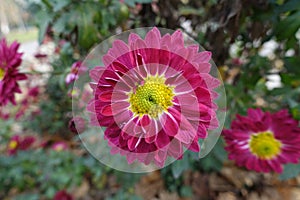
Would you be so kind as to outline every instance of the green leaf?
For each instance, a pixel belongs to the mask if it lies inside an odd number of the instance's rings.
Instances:
[[[133,0],[126,0],[124,1],[128,6],[133,7],[135,6],[135,1]]]
[[[136,3],[150,3],[154,0],[135,0]]]
[[[224,143],[222,139],[223,138],[219,138],[213,150],[213,152],[216,158],[220,160],[222,162],[226,160],[228,156],[227,153],[224,148]]]
[[[200,161],[201,166],[204,171],[220,171],[223,165],[222,166],[222,162],[213,155],[211,154],[210,154],[204,158],[203,157]]]
[[[187,155],[185,155],[182,160],[178,160],[173,163],[171,167],[172,173],[174,177],[174,178],[178,178],[183,172],[184,171],[188,169],[189,167],[189,160]]]
[[[29,200],[39,200],[40,199],[38,194],[20,194],[22,195],[19,195],[13,199],[16,200],[26,200],[24,199]]]
[[[299,65],[300,61],[300,57],[288,57],[284,58],[284,64],[286,65],[284,65],[287,70],[288,73],[300,74],[300,69]]]
[[[180,16],[181,15],[195,15],[199,16],[204,15],[205,11],[205,9],[203,8],[198,8],[200,9],[196,8],[198,9],[191,7],[183,7],[179,9]]]
[[[299,120],[300,120],[300,106],[298,103],[298,105],[291,109],[291,113],[292,113],[294,119]]]
[[[281,41],[286,39],[295,38],[295,34],[296,32],[300,27],[300,19],[299,21],[300,15],[300,11],[299,11],[288,16],[284,19],[279,22],[279,23],[275,25],[274,29],[274,33],[278,39],[279,40]]]
[[[67,31],[67,33],[71,30],[72,30],[73,27],[68,27],[67,25],[69,22],[71,17],[73,17],[69,14],[71,13],[64,13],[66,14],[62,14],[62,16],[55,21],[53,25],[53,30],[58,33],[64,33],[62,32],[66,33]]]
[[[180,188],[180,195],[183,197],[192,197],[193,196],[193,192],[191,187],[187,186],[184,186]]]
[[[66,6],[71,3],[71,0],[55,0],[53,3],[53,11],[56,12],[62,9]]]
[[[300,10],[300,1],[298,0],[289,0],[287,1],[281,6],[280,6],[278,10],[280,11],[278,12],[283,12],[281,13],[295,10]]]
[[[44,3],[42,4],[46,4],[45,5],[48,9],[52,9],[52,6],[50,2],[48,1],[50,0],[40,0]]]
[[[133,7],[134,7],[136,3],[143,3],[141,4],[145,3],[143,4],[147,3],[151,3],[153,1],[151,0],[126,0],[124,1],[128,6]]]
[[[37,24],[39,28],[39,32],[38,39],[39,43],[41,43],[43,39],[45,34],[46,34],[47,28],[50,22],[52,17],[50,13],[49,15],[46,11],[42,10],[40,11],[38,11],[40,12],[36,13],[36,16]]]
[[[297,176],[300,174],[300,164],[288,164],[284,166],[284,170],[282,174],[278,177],[282,180],[286,180]]]
[[[200,164],[204,171],[220,171],[223,166],[223,162],[227,159],[227,153],[224,149],[224,144],[222,139],[220,137],[219,139],[212,151],[205,157],[201,159],[200,160]]]

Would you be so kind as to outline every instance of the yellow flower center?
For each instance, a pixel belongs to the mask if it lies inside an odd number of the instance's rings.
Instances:
[[[250,151],[259,158],[262,159],[271,159],[276,156],[281,152],[281,149],[282,143],[276,139],[274,137],[273,133],[269,131],[265,131],[267,132],[260,132],[251,136],[249,143],[250,147]]]
[[[2,80],[5,74],[5,70],[1,68],[0,69],[0,82]]]
[[[60,152],[65,149],[64,148],[62,145],[58,145],[55,147],[55,151]]]
[[[17,141],[13,141],[15,140],[11,141],[10,141],[8,146],[10,150],[16,149],[17,145],[18,145]]]
[[[143,85],[137,87],[136,91],[129,94],[129,98],[130,108],[136,115],[142,116],[146,114],[153,118],[157,118],[159,114],[166,110],[173,105],[172,100],[174,96],[173,87],[169,86],[165,84],[165,78],[160,76],[148,76],[144,81]]]

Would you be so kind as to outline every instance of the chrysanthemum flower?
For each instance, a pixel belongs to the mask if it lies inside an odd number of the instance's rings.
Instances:
[[[65,190],[61,190],[57,192],[56,193],[53,199],[54,200],[72,200],[74,199],[71,194],[70,194],[66,191]]]
[[[74,63],[73,64],[71,67],[71,70],[69,74],[67,75],[65,80],[66,84],[69,84],[73,82],[78,79],[78,76],[87,71],[87,67],[82,65],[82,62],[80,61],[78,61]]]
[[[103,58],[104,67],[96,67],[90,71],[90,76],[96,83],[91,83],[94,93],[94,97],[88,105],[88,110],[92,113],[91,118],[92,124],[106,128],[104,135],[111,148],[111,152],[125,155],[129,164],[136,160],[148,165],[152,162],[161,167],[169,155],[177,160],[181,158],[185,149],[197,152],[201,151],[197,140],[206,138],[208,129],[214,129],[219,125],[216,116],[216,106],[213,101],[218,95],[212,90],[219,85],[219,81],[209,75],[211,53],[206,51],[198,53],[199,45],[184,46],[184,40],[182,32],[178,30],[171,35],[167,34],[162,36],[157,28],[153,28],[143,39],[136,34],[130,33],[127,44],[120,40],[114,41],[112,47]]]
[[[237,118],[231,123],[231,129],[222,131],[227,145],[225,148],[229,154],[229,159],[236,161],[237,165],[245,167],[250,170],[254,170],[258,172],[268,172],[273,171],[279,173],[283,172],[282,165],[288,163],[298,163],[300,156],[300,129],[297,121],[290,116],[287,110],[282,110],[272,114],[268,112],[264,112],[260,109],[248,109],[248,116],[243,116],[237,115]]]
[[[28,136],[22,137],[19,135],[15,135],[13,136],[12,136],[8,144],[7,150],[9,155],[13,155],[17,153],[18,150],[26,150],[30,148],[35,141],[36,140],[35,137],[32,136]]]
[[[16,42],[13,42],[9,47],[7,44],[6,40],[3,38],[0,42],[0,106],[3,106],[10,102],[13,104],[16,104],[15,99],[15,93],[21,93],[21,91],[17,82],[17,81],[21,80],[25,80],[26,78],[25,74],[21,73],[19,73],[18,68],[23,60],[21,59],[22,53],[17,52],[20,44]]]
[[[51,149],[55,151],[59,151],[57,152],[63,151],[68,149],[68,146],[66,142],[60,141],[58,142],[54,142],[56,143],[52,144]]]

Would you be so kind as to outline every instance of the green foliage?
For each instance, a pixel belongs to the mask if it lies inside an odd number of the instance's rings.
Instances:
[[[125,3],[129,6],[133,7],[137,4],[135,3],[150,3],[153,1],[151,0],[124,0],[124,4]]]
[[[0,165],[1,169],[0,178],[0,196],[4,196],[8,194],[11,189],[16,189],[20,192],[27,192],[20,197],[20,199],[25,195],[31,195],[33,199],[39,194],[43,194],[48,198],[52,198],[57,191],[63,188],[70,188],[78,186],[83,180],[86,174],[90,173],[97,178],[93,181],[97,181],[101,176],[103,170],[97,161],[90,157],[79,157],[68,151],[57,152],[55,151],[45,151],[41,149],[34,151],[19,151],[16,155],[7,157],[8,156],[0,156]],[[26,193],[31,190],[33,194]]]
[[[176,178],[180,177],[181,174],[186,170],[190,168],[190,158],[188,154],[185,154],[185,155],[182,160],[178,160],[174,162],[171,166],[171,170],[174,178]]]
[[[215,171],[219,171],[222,169],[224,161],[227,159],[227,154],[223,147],[224,146],[223,141],[222,139],[219,139],[216,145],[209,154],[205,157],[199,160],[196,164],[201,169],[206,172]]]
[[[36,22],[40,30],[39,41],[42,42],[43,37],[50,28],[53,32],[56,39],[63,39],[71,42],[73,46],[77,48],[82,52],[86,53],[95,43],[98,43],[109,35],[112,30],[117,26],[123,23],[128,17],[128,10],[126,6],[122,4],[117,0],[107,1],[108,0],[86,1],[64,0],[45,0],[41,1],[32,1],[29,8],[34,12],[36,12]]]
[[[182,181],[182,176],[176,177],[174,177],[173,170],[172,171],[172,166],[167,166],[169,167],[166,167],[161,170],[161,174],[165,182],[166,187],[169,191],[173,192],[176,191],[180,191],[180,189],[183,185],[182,186],[183,179]],[[181,172],[182,174],[182,171]]]
[[[284,170],[282,174],[281,173],[279,177],[281,180],[285,180],[298,176],[299,173],[300,175],[300,164],[287,164],[286,166],[285,164]]]
[[[107,200],[142,200],[142,198],[136,195],[131,192],[127,191],[123,189],[121,189],[121,190],[117,192],[114,196],[107,198]]]

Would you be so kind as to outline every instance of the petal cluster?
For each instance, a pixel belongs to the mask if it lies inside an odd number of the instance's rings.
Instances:
[[[70,73],[68,74],[67,75],[65,79],[66,84],[69,84],[73,82],[78,79],[79,75],[80,75],[85,72],[87,71],[87,67],[82,65],[82,62],[80,61],[78,61],[72,64]]]
[[[61,190],[57,192],[56,193],[53,198],[53,200],[72,200],[74,199],[73,196],[66,191],[65,190]]]
[[[18,53],[18,49],[20,45],[19,43],[15,42],[14,42],[9,46],[4,38],[0,41],[0,106],[3,106],[10,102],[13,104],[16,104],[15,97],[15,93],[21,93],[21,91],[19,85],[17,81],[21,80],[25,80],[26,78],[25,74],[19,72],[18,69],[22,61],[21,57],[23,53]]]
[[[51,149],[58,152],[67,150],[68,148],[68,147],[67,143],[63,142],[64,141],[60,141],[58,142],[54,142],[56,143],[52,144]]]
[[[225,130],[223,131],[223,135],[227,144],[225,148],[229,154],[229,159],[234,160],[239,166],[243,166],[250,170],[254,170],[258,172],[269,172],[273,171],[279,173],[283,170],[282,165],[288,163],[298,163],[300,156],[300,148],[299,144],[300,140],[300,129],[297,121],[290,116],[287,110],[282,110],[275,113],[264,112],[260,109],[249,109],[247,117],[238,115],[231,125],[231,129]]]
[[[146,34],[145,39],[133,33],[129,34],[128,44],[120,40],[115,40],[108,52],[103,58],[104,66],[96,67],[90,71],[90,77],[94,80],[91,84],[94,95],[87,108],[91,115],[91,123],[96,126],[106,127],[105,138],[111,147],[111,152],[125,155],[129,164],[136,160],[146,164],[153,162],[158,166],[163,166],[168,156],[177,159],[181,159],[185,148],[198,153],[201,150],[197,140],[207,138],[207,130],[218,128],[218,121],[216,117],[216,111],[217,107],[213,101],[218,96],[213,90],[219,86],[219,81],[210,75],[210,66],[211,52],[199,52],[198,44],[185,47],[183,33],[178,30],[171,35],[167,34],[162,36],[157,28],[154,28]]]
[[[30,148],[35,141],[36,140],[35,137],[31,136],[28,136],[22,137],[19,135],[15,135],[13,136],[12,136],[8,144],[7,150],[9,155],[13,155],[17,153],[18,150],[26,150]]]
[[[14,42],[9,46],[4,38],[0,41],[0,106],[3,106],[10,102],[13,104],[16,104],[15,99],[15,93],[21,93],[19,86],[17,81],[21,80],[25,80],[26,78],[25,74],[19,72],[18,69],[22,61],[21,57],[23,53],[18,53],[18,49],[20,44],[16,42]]]

